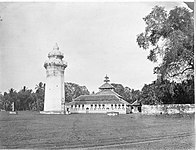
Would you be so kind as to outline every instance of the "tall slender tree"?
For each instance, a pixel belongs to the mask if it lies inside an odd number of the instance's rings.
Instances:
[[[39,82],[38,86],[37,84],[35,88],[36,90],[35,95],[36,103],[36,107],[37,111],[41,111],[40,110],[42,111],[44,108],[44,96],[45,92],[44,94],[45,88],[45,84],[41,82]],[[35,105],[35,101],[34,104]],[[34,107],[35,110],[35,106]]]

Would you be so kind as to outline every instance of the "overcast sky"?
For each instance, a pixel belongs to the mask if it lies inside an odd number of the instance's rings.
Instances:
[[[144,31],[145,25],[142,18],[149,14],[155,5],[164,6],[169,10],[177,6],[187,6],[181,2],[168,2],[160,3],[146,2],[138,3],[134,2],[120,3],[111,2],[91,3],[84,2],[66,3],[4,3],[0,2],[0,15],[3,20],[0,23],[0,33],[1,37],[0,44],[0,93],[12,88],[19,90],[24,86],[33,89],[40,81],[45,82],[46,80],[45,68],[43,66],[44,62],[47,58],[48,53],[52,50],[56,42],[65,56],[64,60],[68,62],[68,66],[65,71],[65,82],[71,82],[86,86],[91,91],[98,91],[98,87],[102,84],[106,74],[109,76],[112,83],[119,83],[134,89],[141,89],[145,83],[148,84],[157,78],[153,73],[153,67],[156,65],[146,59],[148,52],[139,48],[136,42],[136,36],[140,33]]]

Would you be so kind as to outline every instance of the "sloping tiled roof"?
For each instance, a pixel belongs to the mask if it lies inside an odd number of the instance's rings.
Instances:
[[[122,98],[122,96],[112,90],[107,89],[103,89],[105,90],[102,90],[96,93],[96,95],[116,95],[118,97]]]
[[[100,85],[99,89],[114,89],[114,87],[110,84],[106,82],[107,83],[104,83],[101,87]]]
[[[118,98],[114,95],[82,95],[73,100],[78,101],[84,100],[88,101],[97,100],[98,101],[99,99],[99,101],[107,99],[108,100],[112,100],[113,99],[118,100]]]
[[[101,104],[112,103],[116,104],[114,103],[119,103],[119,101],[118,97],[117,97],[114,95],[82,95],[80,96],[73,100],[75,101],[71,102],[71,104]]]
[[[69,105],[85,104],[129,104],[129,103],[120,98],[115,95],[82,95],[80,96],[75,99],[74,100],[74,101],[69,103]]]
[[[140,106],[141,105],[137,100],[135,101],[130,105],[136,106]]]

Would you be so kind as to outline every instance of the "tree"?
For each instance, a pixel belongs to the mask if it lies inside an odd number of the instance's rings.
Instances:
[[[138,90],[135,91],[134,89],[130,89],[129,87],[125,87],[121,84],[117,84],[113,83],[110,85],[114,86],[115,89],[114,90],[115,92],[122,96],[123,99],[130,103],[133,103],[134,101],[139,99],[140,91]]]
[[[156,86],[153,84],[149,84],[148,86],[146,83],[142,89],[142,92],[140,102],[143,104],[149,105],[160,104],[162,103],[158,97],[157,98],[156,90]]]
[[[171,82],[168,80],[159,80],[153,81],[153,83],[147,85],[146,83],[143,88],[140,96],[140,100],[142,104],[152,105],[159,104],[193,104],[194,102],[194,80],[192,79],[187,79],[189,80],[185,80],[181,83],[177,83],[173,81]]]
[[[158,62],[161,58],[161,63],[156,67],[154,69],[154,73],[161,74],[163,79],[176,79],[174,78],[183,79],[188,75],[193,75],[194,67],[194,23],[193,12],[190,12],[188,9],[180,7],[176,7],[167,13],[163,7],[155,6],[149,15],[143,18],[146,24],[145,31],[137,36],[137,42],[140,47],[146,50],[149,50],[149,54],[148,59],[153,62]]]
[[[6,111],[11,111],[12,107],[11,105],[14,101],[16,107],[17,97],[17,93],[12,87],[9,91],[9,93],[5,92],[4,93],[4,98],[3,96],[4,103],[3,101],[3,106]]]
[[[19,91],[17,95],[17,101],[18,99],[17,104],[16,106],[17,110],[31,110],[31,104],[33,103],[34,99],[33,95],[32,94],[32,90],[27,88],[26,87],[25,85],[22,90]]]
[[[70,102],[77,97],[81,95],[89,95],[90,93],[86,87],[87,86],[81,86],[77,84],[73,83],[65,83],[65,100],[66,102]]]
[[[131,92],[131,101],[132,103],[136,101],[136,100],[140,101],[141,97],[141,91],[140,90],[136,90],[132,89]]]
[[[32,103],[32,109],[35,110],[36,109],[38,111],[42,110],[41,111],[44,109],[44,102],[45,88],[45,84],[41,82],[39,82],[39,84],[35,86],[36,92],[34,94],[35,101]]]
[[[114,83],[110,84],[114,87],[114,91],[123,97],[124,97],[124,86],[121,84],[117,84]]]
[[[42,111],[44,108],[44,100],[45,88],[45,84],[41,82],[38,83],[35,88],[36,91],[34,92],[30,89],[26,88],[26,86],[25,86],[18,92],[16,92],[12,87],[7,94],[5,91],[3,96],[0,92],[0,109],[3,109],[7,111],[11,111],[12,108],[11,105],[14,101],[15,106],[15,110],[19,111],[32,110]],[[81,95],[88,95],[90,94],[88,90],[85,86],[81,86],[77,84],[73,83],[65,83],[65,96],[66,102],[70,102],[75,98]]]
[[[3,94],[0,93],[0,110],[4,109],[4,98]]]
[[[186,80],[181,83],[177,83],[174,90],[175,90],[175,93],[173,99],[174,97],[174,103],[183,104],[194,104],[194,80],[189,79],[187,80]]]

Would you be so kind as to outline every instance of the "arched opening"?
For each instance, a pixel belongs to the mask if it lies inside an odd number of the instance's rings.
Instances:
[[[141,112],[141,106],[138,106],[138,111]]]
[[[89,113],[89,108],[87,106],[86,111],[86,113]]]

